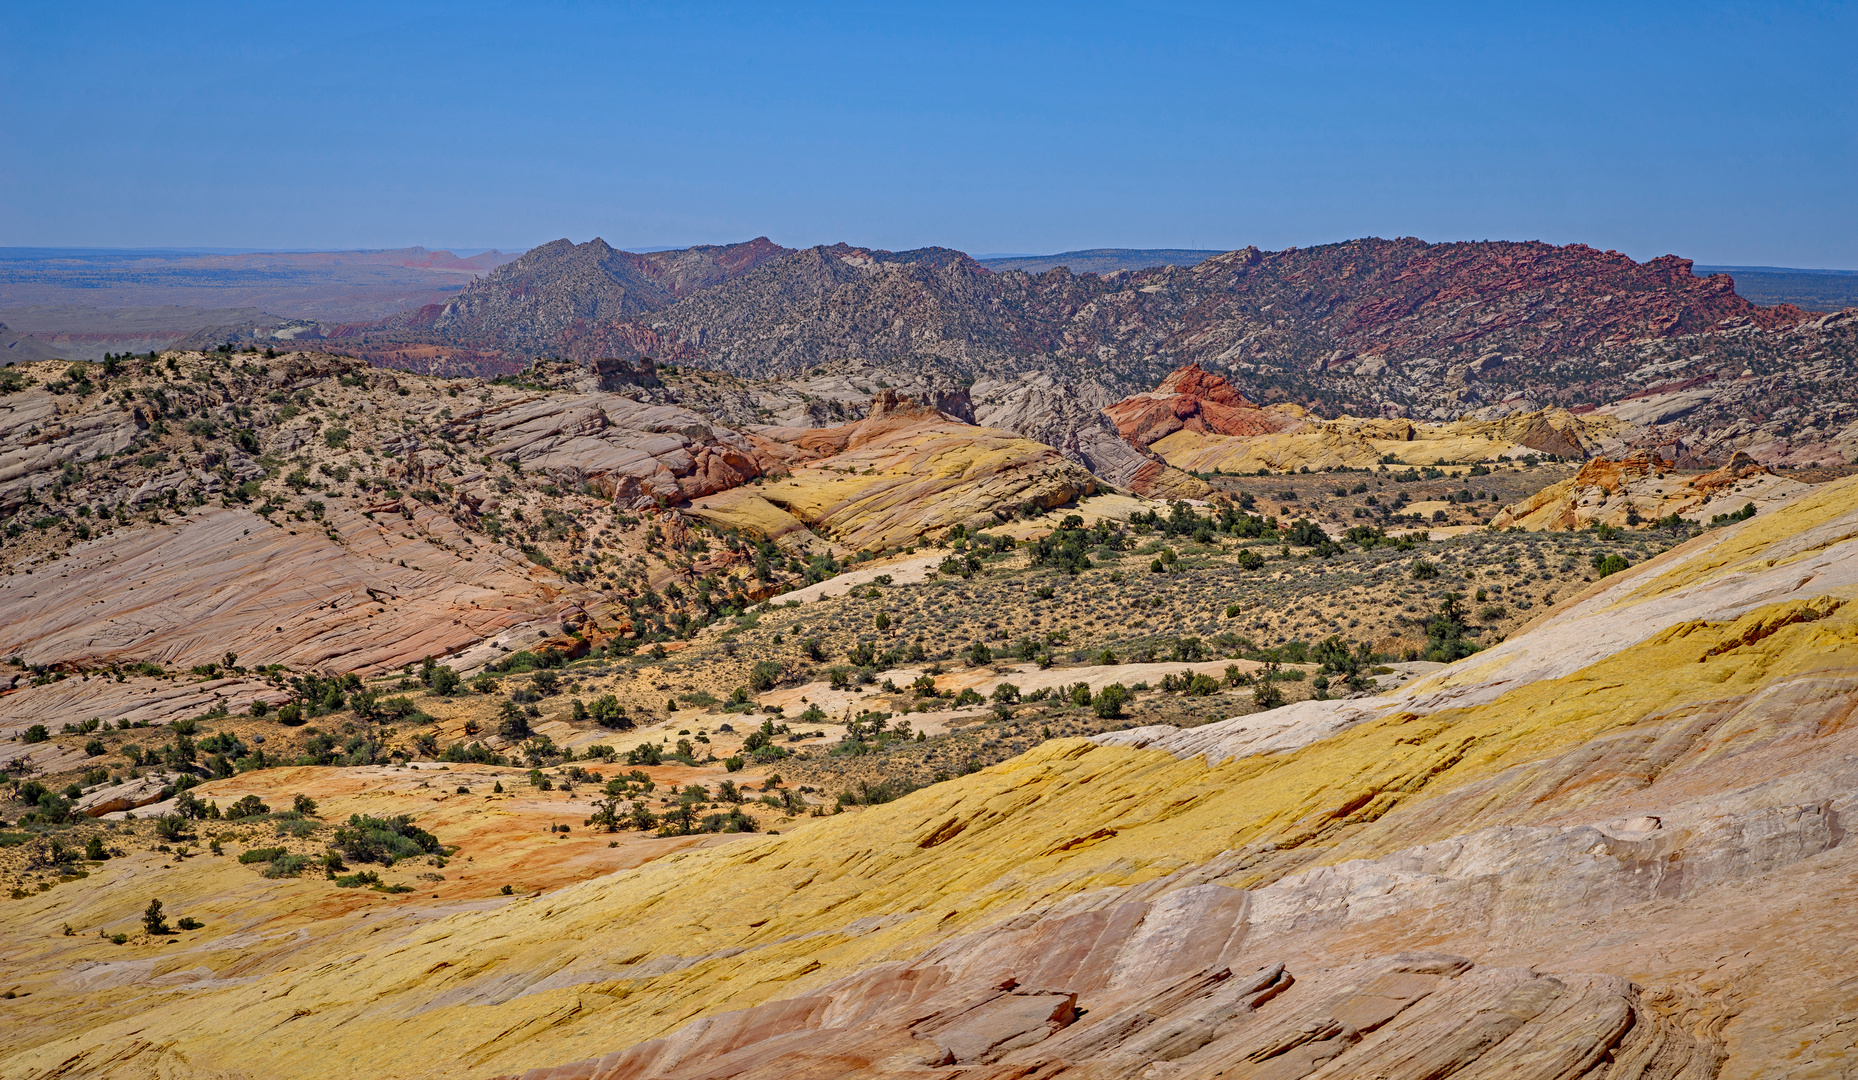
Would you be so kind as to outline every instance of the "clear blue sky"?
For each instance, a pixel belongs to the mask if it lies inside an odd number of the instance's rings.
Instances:
[[[1285,247],[1367,235],[1579,241],[1645,258],[1671,251],[1702,262],[1858,268],[1858,4],[1663,4],[881,4],[91,3],[15,1],[0,29],[0,245],[346,248],[411,245],[522,248],[560,236],[638,246],[734,241],[764,234],[790,246],[839,240],[897,249],[938,243],[978,252],[1048,252],[1090,246]]]

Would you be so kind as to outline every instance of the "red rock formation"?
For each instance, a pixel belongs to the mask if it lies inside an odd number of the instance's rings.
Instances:
[[[1104,409],[1123,438],[1142,450],[1178,430],[1237,436],[1253,436],[1293,430],[1303,427],[1302,421],[1284,413],[1263,409],[1241,396],[1224,377],[1206,373],[1196,362],[1171,373],[1152,394],[1135,395]]]

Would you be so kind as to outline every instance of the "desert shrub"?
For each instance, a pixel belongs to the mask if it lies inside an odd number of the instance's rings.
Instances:
[[[383,819],[360,815],[351,815],[348,825],[336,830],[332,845],[350,859],[359,862],[379,862],[391,866],[396,859],[438,852],[441,847],[436,837],[414,825],[411,815],[400,815]]]
[[[438,756],[438,760],[449,763],[465,763],[499,765],[507,764],[507,760],[504,756],[491,751],[480,742],[467,743],[452,743]]]
[[[589,716],[596,724],[610,729],[621,730],[629,729],[635,725],[615,695],[607,694],[593,702],[589,708]]]
[[[428,684],[431,693],[437,696],[446,697],[454,695],[461,685],[461,679],[453,669],[448,666],[439,666],[433,670]]]
[[[765,660],[755,663],[749,674],[749,685],[755,692],[763,692],[773,688],[781,676],[782,668],[778,662],[771,660]]]
[[[1120,717],[1124,708],[1133,697],[1131,691],[1120,683],[1113,683],[1104,687],[1093,697],[1092,706],[1097,716],[1106,720]]]
[[[514,703],[506,702],[502,708],[497,733],[509,743],[516,743],[528,739],[532,732],[526,716]]]
[[[263,877],[270,878],[295,877],[313,861],[308,855],[285,853],[268,862],[263,872]]]
[[[229,819],[234,819],[258,816],[270,813],[270,808],[254,795],[247,795],[227,808],[224,815]]]
[[[738,806],[733,806],[725,813],[712,813],[705,816],[699,826],[702,831],[713,833],[743,833],[756,831],[756,822]]]

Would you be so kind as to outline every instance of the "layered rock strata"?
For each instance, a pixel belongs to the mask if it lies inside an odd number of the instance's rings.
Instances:
[[[1596,525],[1627,527],[1672,516],[1706,524],[1718,515],[1741,513],[1751,506],[1759,512],[1802,495],[1811,488],[1805,483],[1778,475],[1740,451],[1725,464],[1704,474],[1675,475],[1673,464],[1645,450],[1618,460],[1600,458],[1587,462],[1576,476],[1549,486],[1517,504],[1503,508],[1491,521],[1497,527],[1519,527],[1532,530],[1585,528]]]
[[[874,401],[868,417],[856,424],[816,429],[752,428],[768,454],[786,456],[789,471],[781,478],[693,500],[690,513],[717,524],[741,528],[791,545],[823,540],[849,551],[903,546],[923,535],[960,524],[985,527],[1027,505],[1048,510],[1094,492],[1094,477],[1050,448],[997,429],[972,426],[886,390]]]
[[[402,514],[329,513],[327,529],[285,528],[248,510],[207,507],[158,527],[131,530],[74,545],[60,561],[0,579],[0,653],[32,663],[92,667],[149,662],[186,667],[218,662],[231,650],[251,665],[280,663],[301,669],[373,672],[448,653],[518,625],[542,622],[554,627],[590,597],[505,548],[471,543],[453,518],[415,502]]]
[[[1059,449],[1064,456],[1110,484],[1152,499],[1201,499],[1212,493],[1209,485],[1165,464],[1160,458],[1124,438],[1104,410],[1115,398],[1105,387],[1093,380],[1067,384],[1043,372],[1011,381],[979,380],[972,389],[978,404],[976,419],[979,424],[1008,430]]]

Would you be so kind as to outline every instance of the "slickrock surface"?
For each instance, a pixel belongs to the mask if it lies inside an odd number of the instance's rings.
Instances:
[[[1674,514],[1688,520],[1708,523],[1715,515],[1739,512],[1751,504],[1758,512],[1795,498],[1810,490],[1809,485],[1778,475],[1740,451],[1726,464],[1705,474],[1680,477],[1669,474],[1673,464],[1647,451],[1616,461],[1600,458],[1587,462],[1576,476],[1543,489],[1517,505],[1506,507],[1491,520],[1496,527],[1518,526],[1529,530],[1585,528],[1597,524],[1625,527],[1635,518],[1651,522]]]
[[[721,525],[737,527],[789,544],[823,539],[848,551],[897,547],[957,524],[992,525],[998,521],[995,510],[1011,511],[1027,503],[1050,509],[1094,492],[1095,479],[1048,447],[996,429],[974,427],[886,391],[873,405],[870,416],[856,424],[817,429],[754,428],[773,453],[786,453],[794,464],[786,478],[693,500],[691,513]]]
[[[204,508],[160,527],[121,532],[72,547],[62,561],[0,579],[0,652],[36,664],[104,665],[145,661],[189,667],[218,661],[232,650],[249,666],[282,662],[296,668],[375,671],[444,654],[517,625],[559,619],[578,605],[564,582],[519,559],[464,543],[464,532],[452,519],[416,503],[410,521],[396,514],[373,520],[360,513],[330,514],[331,534],[310,528],[286,529],[243,509]],[[81,602],[73,603],[73,583],[81,583]]]
[[[0,698],[0,766],[22,761],[34,772],[45,773],[89,763],[87,756],[53,743],[28,743],[14,740],[29,727],[39,723],[56,732],[65,723],[94,719],[112,726],[142,724],[156,728],[174,719],[197,716],[215,708],[244,713],[257,699],[272,707],[287,702],[288,696],[269,683],[255,678],[234,677],[186,683],[137,675],[118,681],[104,675],[86,675],[38,685],[27,685],[28,677],[0,676],[0,688],[13,687]],[[95,805],[88,794],[79,804],[89,813]]]
[[[451,427],[457,434],[486,442],[490,456],[545,474],[571,489],[590,483],[602,494],[632,508],[650,507],[660,500],[679,502],[739,485],[761,473],[763,466],[751,441],[686,409],[642,403],[609,393],[555,394],[512,402],[461,416]]]
[[[0,1037],[0,1069],[9,1075],[492,1076],[1240,1076],[1841,1077],[1857,1054],[1858,909],[1849,832],[1858,762],[1858,480],[1843,480],[1608,578],[1504,643],[1379,698],[1321,702],[1183,731],[1054,740],[1003,764],[888,803],[583,881],[501,906],[417,922],[345,923],[277,958],[198,952],[103,996],[57,980],[72,964],[36,946],[14,980],[33,991]],[[66,912],[42,898],[0,911],[53,943]],[[200,973],[186,991],[154,981],[182,964]]]
[[[64,465],[91,461],[127,449],[137,432],[134,414],[122,409],[79,410],[72,407],[75,403],[38,385],[0,398],[0,514],[10,514],[22,507],[29,489],[50,484]]]

